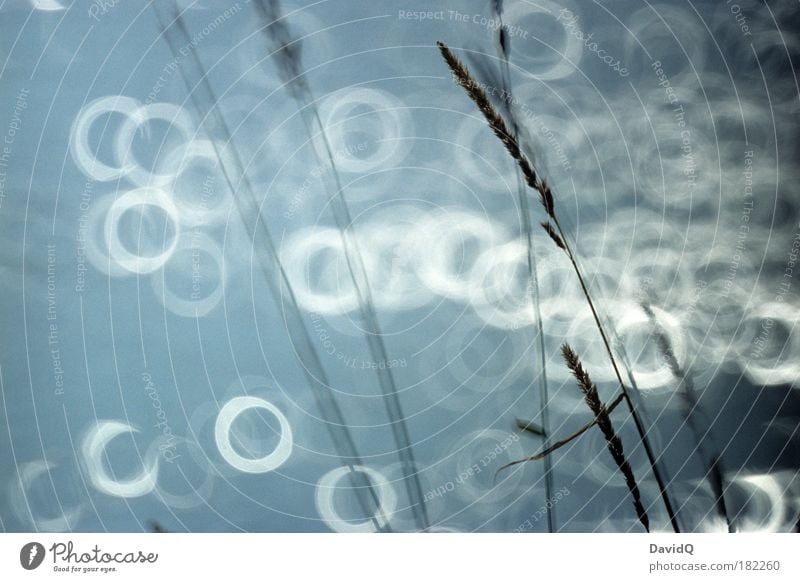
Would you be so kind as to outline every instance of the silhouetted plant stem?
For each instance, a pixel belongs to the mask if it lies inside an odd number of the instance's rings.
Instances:
[[[622,442],[615,431],[608,411],[601,401],[597,387],[588,374],[577,355],[568,344],[564,343],[561,350],[565,361],[571,371],[584,395],[585,402],[592,411],[599,427],[607,443],[607,448],[624,477],[627,486],[631,494],[636,513],[645,530],[650,532],[649,519],[641,500],[641,494],[634,474],[629,462],[625,456]]]
[[[331,171],[322,175],[331,200],[331,208],[341,237],[345,257],[352,283],[358,299],[359,310],[367,326],[366,341],[374,361],[389,361],[388,355],[375,309],[366,269],[352,227],[353,223],[334,158],[333,151],[319,113],[313,93],[306,79],[299,58],[300,42],[293,39],[282,17],[278,0],[259,0],[256,4],[264,19],[269,23],[264,30],[273,48],[272,56],[277,60],[278,69],[295,101],[309,137],[313,141],[315,137],[321,140],[324,147],[324,157],[314,150],[321,166],[328,166]],[[422,488],[414,459],[413,447],[392,371],[387,367],[376,371],[402,470],[404,483],[414,517],[420,530],[425,531],[430,527]]]
[[[539,289],[535,257],[533,249],[533,231],[524,179],[520,174],[520,170],[517,166],[516,170],[518,199],[527,241],[527,257],[530,295],[537,323],[540,372],[538,376],[539,382],[539,402],[541,422],[540,435],[543,439],[542,445],[546,448],[550,446],[549,391],[547,373],[547,363],[544,330],[539,299]],[[513,94],[509,64],[510,42],[503,21],[503,0],[493,0],[492,9],[499,24],[497,39],[497,48],[501,61],[501,78],[509,116],[515,141],[519,141],[519,130],[517,121],[514,116],[513,101]],[[548,455],[544,460],[545,499],[551,499],[554,484],[552,460]],[[555,505],[545,504],[548,528],[548,533],[556,532]],[[522,427],[518,419],[517,423],[520,428],[536,434],[530,422]]]
[[[366,338],[373,361],[389,361],[388,355],[377,316],[366,271],[355,234],[352,229],[353,222],[348,208],[333,157],[333,151],[319,116],[317,109],[313,108],[312,122],[322,139],[335,184],[334,188],[340,201],[339,205],[333,204],[334,209],[338,206],[340,215],[337,220],[346,251],[345,257],[357,294],[362,315],[367,323],[368,331]],[[378,377],[398,454],[400,458],[403,480],[415,519],[420,530],[425,531],[430,527],[423,491],[418,477],[411,438],[392,372],[388,369],[378,369]],[[307,126],[310,135],[314,135],[312,128]]]
[[[715,506],[720,517],[725,520],[729,533],[734,533],[736,529],[728,514],[724,493],[725,489],[721,456],[710,432],[710,426],[704,433],[697,422],[696,415],[701,410],[692,379],[679,363],[675,355],[671,340],[659,323],[651,306],[643,301],[640,305],[655,329],[658,347],[664,357],[671,372],[678,381],[677,392],[683,404],[685,420],[698,444],[698,451],[702,461],[708,468],[706,476],[715,498]]]
[[[647,436],[647,431],[634,404],[627,386],[623,380],[609,341],[583,276],[558,218],[553,211],[551,218],[557,229],[563,244],[562,248],[570,261],[601,337],[606,351],[632,417],[647,457],[672,527],[675,532],[679,533],[680,529],[676,513],[671,502],[664,479],[659,468],[658,458],[653,451]]]
[[[513,462],[508,463],[498,469],[498,473],[507,468],[521,463],[543,459],[547,459],[550,454],[573,441],[597,424],[597,418],[594,419],[567,437],[559,440],[550,446],[544,449],[538,453]],[[619,394],[610,405],[605,405],[606,411],[610,414],[624,399],[624,394]]]
[[[357,500],[364,513],[369,516],[377,531],[390,531],[388,516],[383,513],[376,491],[363,472],[354,468],[363,464],[341,409],[336,400],[316,349],[304,324],[292,286],[278,253],[272,236],[257,203],[253,187],[244,169],[244,165],[232,141],[232,135],[217,105],[217,100],[209,83],[207,75],[195,51],[190,51],[190,57],[181,61],[180,75],[194,104],[203,120],[216,126],[224,137],[229,155],[223,156],[217,141],[211,139],[220,169],[233,196],[239,217],[249,237],[254,243],[253,250],[273,298],[279,305],[286,297],[292,309],[284,310],[288,334],[309,385],[341,463],[350,469],[350,477],[355,486]],[[178,55],[178,47],[187,45],[191,38],[179,13],[170,4],[152,2],[156,16],[167,44],[174,55]],[[266,245],[255,245],[260,226]],[[273,280],[276,272],[279,281]]]
[[[564,231],[556,215],[553,194],[545,180],[540,177],[533,165],[522,151],[516,139],[501,116],[493,106],[485,91],[444,43],[437,41],[437,46],[453,74],[455,82],[464,89],[484,116],[489,126],[521,169],[527,185],[539,194],[539,200],[555,227],[558,238],[552,228],[548,228],[547,223],[543,225],[557,245],[557,237],[561,242],[560,247],[565,251],[576,274],[609,357],[644,448],[672,527],[675,532],[680,532],[678,521],[669,496],[666,485],[658,465],[658,460],[650,445],[646,430],[621,374],[606,334],[574,255],[566,239]]]
[[[518,417],[515,421],[518,428],[532,433],[538,436],[545,437],[547,436],[547,434],[543,427],[537,424],[532,421],[519,418]]]

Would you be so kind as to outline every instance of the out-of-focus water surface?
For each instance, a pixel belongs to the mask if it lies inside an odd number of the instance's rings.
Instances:
[[[792,531],[800,513],[799,455],[800,313],[799,88],[797,2],[480,1],[426,2],[283,1],[277,15],[271,2],[6,0],[0,4],[0,261],[2,290],[0,368],[0,528],[4,531],[139,531],[158,525],[172,531],[641,531],[627,488],[597,427],[550,455],[550,480],[543,460],[497,469],[542,449],[545,439],[516,422],[544,425],[551,442],[567,436],[594,418],[558,352],[563,341],[571,343],[608,402],[620,388],[571,264],[537,224],[546,217],[530,189],[521,201],[516,168],[462,89],[455,85],[434,41],[443,40],[463,59],[518,130],[525,150],[553,188],[559,217],[635,398],[681,531]],[[611,416],[642,492],[652,530],[672,530],[642,439],[624,403]],[[720,512],[714,477],[721,476],[725,513]],[[529,277],[529,242],[537,277]]]

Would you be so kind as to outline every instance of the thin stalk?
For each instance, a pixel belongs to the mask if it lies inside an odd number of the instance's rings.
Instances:
[[[183,60],[179,71],[190,96],[199,112],[206,111],[201,120],[214,123],[228,145],[230,156],[223,156],[216,139],[211,141],[217,155],[219,166],[236,203],[237,213],[250,238],[255,242],[260,225],[266,242],[265,251],[254,245],[254,252],[273,298],[280,304],[287,295],[292,308],[283,312],[294,320],[286,325],[292,344],[300,348],[296,352],[302,363],[302,368],[324,420],[328,432],[342,464],[350,469],[350,477],[355,486],[357,499],[361,508],[371,519],[377,531],[389,531],[388,518],[383,513],[376,491],[365,475],[354,467],[363,464],[341,409],[334,397],[328,379],[302,317],[291,283],[280,259],[268,226],[259,210],[254,191],[237,151],[232,142],[232,135],[217,105],[217,100],[195,51],[191,51],[189,59]],[[153,2],[155,13],[167,43],[173,54],[177,54],[176,46],[184,46],[190,37],[181,17],[177,12],[163,18],[160,11],[168,9],[165,4]],[[194,83],[190,82],[185,68],[193,69]],[[276,271],[279,275],[280,288],[276,286],[272,276]],[[255,217],[255,222],[251,222],[244,217]],[[205,99],[206,104],[201,103],[200,95]],[[369,501],[364,496],[365,491]]]
[[[547,434],[543,427],[530,420],[525,420],[521,418],[516,418],[515,422],[517,427],[522,430],[527,431],[535,435],[543,437],[547,436]]]
[[[498,469],[498,473],[507,468],[521,463],[543,459],[547,459],[550,454],[568,444],[583,434],[598,423],[598,419],[595,418],[567,437],[558,441],[536,454],[504,465]],[[609,405],[605,405],[606,412],[610,414],[624,399],[624,396],[621,392]]]
[[[564,244],[563,248],[574,270],[600,335],[627,404],[644,448],[672,527],[676,534],[680,532],[678,520],[667,491],[666,484],[660,472],[658,459],[654,453],[649,441],[646,430],[631,397],[629,390],[622,378],[613,352],[595,306],[571,248],[565,237],[564,231],[554,211],[551,217],[556,227]]]
[[[585,402],[594,414],[598,425],[606,441],[608,450],[624,477],[627,486],[631,494],[637,516],[647,532],[650,532],[649,518],[642,503],[640,490],[631,466],[624,453],[623,444],[616,432],[607,409],[602,403],[597,387],[582,364],[578,356],[566,342],[562,347],[562,354],[567,365],[576,379],[579,387],[583,393]]]
[[[274,49],[272,53],[278,61],[278,67],[294,98],[310,139],[321,138],[325,149],[325,163],[332,172],[322,174],[331,200],[331,208],[341,236],[349,274],[358,298],[359,309],[368,329],[366,339],[373,361],[388,361],[388,356],[376,313],[366,270],[352,227],[353,222],[333,155],[333,151],[318,111],[313,93],[303,73],[299,58],[300,43],[292,38],[282,17],[278,0],[262,0],[256,4],[268,25],[264,30]],[[387,368],[376,370],[403,473],[403,480],[415,520],[423,532],[430,527],[422,488],[415,464],[412,443],[392,372]],[[333,184],[328,183],[332,176]],[[315,156],[320,155],[314,150]]]
[[[539,299],[539,291],[535,257],[533,250],[533,232],[523,176],[518,166],[516,170],[518,199],[527,241],[527,257],[530,295],[534,306],[537,324],[540,366],[539,381],[539,402],[542,427],[543,447],[548,448],[550,444],[549,391],[547,376],[547,363],[543,324]],[[492,4],[493,10],[500,25],[498,29],[497,48],[501,58],[501,69],[503,96],[508,99],[507,107],[515,140],[519,140],[519,129],[513,110],[513,91],[509,63],[510,41],[503,24],[503,0],[495,0]],[[550,500],[554,485],[552,459],[546,455],[544,462],[545,498]],[[556,529],[555,504],[545,504],[548,528],[548,532],[553,533]]]
[[[483,114],[489,126],[521,169],[527,185],[539,194],[539,199],[546,213],[554,223],[559,236],[555,237],[555,232],[548,223],[544,223],[545,228],[556,243],[566,252],[579,281],[606,349],[645,450],[655,479],[672,527],[675,532],[680,532],[678,521],[667,491],[666,485],[658,465],[658,460],[651,447],[642,420],[619,370],[611,347],[574,255],[566,240],[565,233],[556,215],[552,191],[546,181],[540,177],[536,170],[520,147],[518,142],[508,128],[504,120],[491,103],[484,89],[477,83],[468,70],[455,56],[443,42],[436,43],[453,74],[455,80],[467,93]]]
[[[706,476],[715,498],[715,506],[720,517],[725,520],[729,533],[735,533],[736,529],[728,514],[724,493],[725,489],[721,456],[711,433],[710,426],[704,433],[696,420],[696,413],[702,412],[696,395],[692,378],[680,364],[675,355],[671,340],[657,320],[651,306],[644,302],[640,305],[656,331],[656,335],[658,346],[668,365],[671,372],[678,382],[678,393],[683,403],[684,417],[698,445],[698,451],[703,462],[708,468]]]

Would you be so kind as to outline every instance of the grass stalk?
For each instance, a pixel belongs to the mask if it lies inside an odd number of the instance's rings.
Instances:
[[[331,206],[342,240],[344,253],[352,283],[357,294],[359,310],[367,328],[366,341],[374,361],[385,361],[389,360],[379,323],[364,262],[352,227],[353,222],[326,130],[321,120],[311,88],[305,78],[299,58],[300,43],[292,38],[285,21],[282,17],[278,0],[259,0],[256,5],[267,24],[264,30],[269,40],[280,71],[296,103],[310,139],[319,138],[323,142],[325,154],[318,166],[328,166],[331,172],[323,172],[322,177],[331,199]],[[417,526],[424,532],[430,527],[422,488],[414,459],[413,447],[392,371],[378,368],[377,373],[378,379],[403,473],[403,480]]]
[[[540,429],[539,433],[543,440],[542,444],[545,449],[550,446],[549,390],[547,372],[547,362],[544,330],[539,299],[539,288],[533,240],[533,232],[524,179],[518,166],[516,170],[518,200],[527,242],[527,262],[530,293],[537,323],[537,341],[539,350],[539,400],[541,427],[536,427],[530,422],[523,426],[517,421],[518,427],[529,432],[536,434],[536,429]],[[510,41],[503,23],[503,0],[493,0],[492,9],[498,23],[497,48],[501,62],[501,78],[509,116],[515,141],[519,141],[519,127],[513,110],[513,91],[509,64],[510,56]],[[551,457],[545,456],[544,464],[545,498],[551,499],[554,488],[554,477]],[[556,531],[555,505],[545,504],[548,529],[551,533]]]
[[[659,465],[658,460],[651,446],[642,420],[619,370],[615,356],[584,279],[573,252],[567,241],[564,230],[555,212],[555,205],[552,191],[546,181],[538,174],[533,165],[522,151],[519,144],[501,116],[493,106],[484,89],[480,86],[467,69],[444,43],[437,41],[437,46],[450,69],[457,84],[463,88],[484,116],[489,126],[518,165],[528,186],[538,193],[540,203],[550,220],[542,225],[555,243],[565,252],[578,279],[618,381],[645,451],[673,530],[678,533],[680,529]]]
[[[597,417],[567,437],[559,440],[550,446],[535,454],[506,464],[498,469],[498,473],[507,468],[521,463],[543,459],[547,459],[552,453],[573,441],[597,424]],[[605,410],[609,415],[624,399],[624,394],[619,394],[609,405],[605,405]],[[527,429],[527,426],[520,426],[520,428]]]
[[[724,494],[725,488],[721,456],[709,428],[703,431],[696,418],[698,412],[702,412],[692,378],[680,364],[675,355],[671,340],[657,320],[652,308],[647,302],[642,302],[641,306],[655,330],[657,344],[671,372],[678,382],[677,392],[681,400],[684,417],[698,445],[698,451],[703,462],[708,467],[706,476],[715,498],[715,507],[720,518],[725,520],[729,533],[735,533],[735,527],[728,513]]]
[[[527,431],[535,435],[543,437],[547,437],[547,433],[543,427],[536,423],[532,421],[519,418],[516,418],[515,422],[517,427],[522,430]]]
[[[597,387],[583,366],[578,356],[566,342],[561,349],[564,360],[576,379],[579,387],[583,393],[586,404],[594,414],[597,425],[600,429],[607,443],[607,447],[611,455],[624,477],[627,486],[631,494],[636,514],[646,531],[650,532],[649,518],[642,503],[639,487],[629,462],[625,456],[622,442],[614,428],[608,411],[601,401]]]
[[[228,145],[224,156],[216,140],[210,140],[217,155],[218,163],[235,202],[238,215],[251,240],[256,241],[259,231],[263,233],[265,246],[254,245],[254,254],[274,299],[278,305],[288,297],[290,309],[284,310],[287,330],[304,373],[341,463],[349,468],[359,504],[366,515],[372,516],[371,520],[378,531],[389,531],[388,520],[381,512],[377,492],[365,475],[355,467],[363,464],[341,409],[332,392],[331,386],[317,351],[305,325],[290,281],[278,254],[273,238],[261,212],[251,183],[244,169],[244,165],[233,144],[232,135],[217,105],[217,101],[199,57],[192,51],[189,59],[183,59],[179,72],[193,103],[199,112],[203,123],[213,125]],[[185,46],[191,38],[180,14],[173,8],[170,15],[168,4],[152,3],[164,38],[174,55],[178,54],[178,47]],[[278,273],[278,282],[274,281],[274,273]]]

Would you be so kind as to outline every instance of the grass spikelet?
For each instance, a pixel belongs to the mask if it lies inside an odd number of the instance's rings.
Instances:
[[[561,249],[567,251],[563,241],[551,223],[543,221],[540,224],[548,234],[555,244]]]
[[[517,140],[500,114],[496,111],[484,89],[472,76],[468,70],[444,43],[438,40],[437,45],[444,59],[451,70],[456,83],[463,88],[484,116],[489,126],[521,169],[527,185],[537,191],[540,196],[540,201],[548,215],[552,217],[554,213],[554,202],[552,193],[546,183],[540,179],[533,166],[522,151]]]
[[[631,494],[636,513],[644,528],[649,532],[649,519],[642,503],[640,491],[630,464],[625,456],[621,439],[617,435],[610,418],[609,412],[602,403],[596,386],[583,366],[579,358],[566,342],[561,348],[562,354],[567,365],[576,379],[579,387],[584,395],[584,400],[595,416],[597,426],[599,427],[607,443],[607,448],[624,477],[627,486]]]
[[[565,252],[573,268],[593,317],[628,407],[631,413],[642,444],[645,451],[673,530],[678,533],[680,529],[676,512],[673,507],[667,489],[667,481],[662,474],[663,469],[659,465],[659,459],[650,444],[647,436],[648,432],[641,414],[634,402],[630,392],[623,379],[610,341],[602,323],[578,263],[577,257],[570,246],[562,226],[555,211],[554,196],[548,184],[540,178],[529,160],[522,152],[518,142],[509,131],[502,117],[493,106],[484,89],[477,83],[468,70],[455,56],[443,42],[437,42],[437,46],[450,69],[457,84],[463,87],[481,111],[490,127],[522,170],[526,184],[539,194],[539,199],[552,224],[553,229],[558,235],[558,239],[553,239]]]

